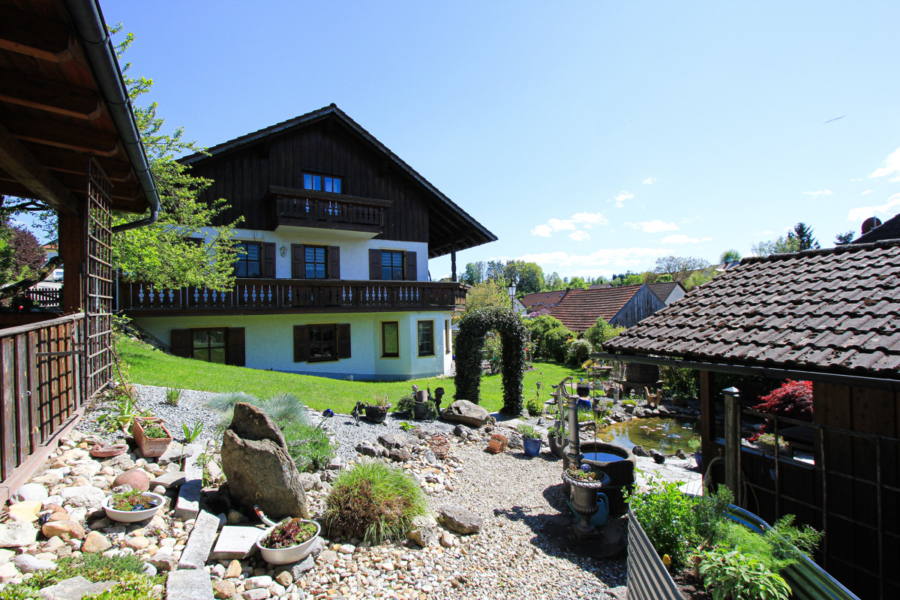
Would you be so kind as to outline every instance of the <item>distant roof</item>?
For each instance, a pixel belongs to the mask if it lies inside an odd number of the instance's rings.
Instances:
[[[890,242],[842,245],[835,248],[742,259],[740,265],[702,286],[605,344],[605,348],[612,351],[682,357],[689,360],[724,362],[729,364],[793,369],[900,379],[900,240]]]
[[[429,258],[449,254],[454,247],[458,251],[494,241],[498,238],[470,215],[456,204],[333,103],[328,106],[213,146],[204,152],[193,154],[178,160],[183,164],[193,164],[260,141],[271,136],[279,135],[294,129],[298,129],[329,118],[335,118],[372,145],[377,150],[433,195],[445,211],[431,218],[439,222],[440,230],[445,231],[450,222],[454,221],[462,236],[450,236],[439,245],[433,248],[429,247]]]
[[[585,290],[577,289],[529,294],[522,299],[529,313],[549,309],[550,315],[561,321],[566,327],[575,331],[583,331],[594,325],[601,316],[607,321],[612,320],[640,289],[642,284],[599,289],[591,289]]]
[[[647,284],[647,286],[653,293],[657,297],[664,303],[666,303],[668,298],[676,287],[680,287],[684,289],[682,284],[678,282],[667,282],[663,283],[657,283]]]
[[[881,225],[872,229],[867,233],[862,235],[851,243],[855,244],[864,244],[896,239],[900,239],[900,213],[892,218],[886,221]]]

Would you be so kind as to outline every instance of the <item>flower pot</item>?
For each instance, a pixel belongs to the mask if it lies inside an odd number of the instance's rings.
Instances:
[[[539,456],[541,449],[542,444],[542,440],[538,438],[523,438],[524,451],[525,455],[531,457],[535,457]]]
[[[278,565],[289,564],[301,561],[309,555],[313,548],[315,542],[321,531],[321,527],[317,522],[304,520],[304,522],[312,522],[316,527],[316,534],[308,540],[298,545],[280,549],[269,549],[262,546],[261,542],[274,530],[277,525],[268,528],[261,534],[257,540],[256,545],[260,551],[263,559],[269,564]]]
[[[157,506],[148,509],[133,511],[122,511],[112,508],[114,496],[109,496],[104,499],[102,506],[108,518],[114,521],[126,523],[132,523],[149,519],[156,515],[159,509],[164,504],[164,499],[161,495],[150,492],[143,492],[141,496],[151,497],[157,502]]]
[[[365,405],[365,419],[370,422],[375,423],[382,423],[385,421],[390,405],[383,406],[371,405]]]
[[[420,402],[416,401],[414,405],[413,414],[415,420],[425,420],[431,418],[431,410],[427,403],[428,402]]]
[[[147,417],[148,418],[140,417],[134,419],[132,427],[132,433],[136,443],[141,453],[144,458],[157,458],[163,455],[172,440],[171,434],[159,418]],[[159,425],[167,434],[167,438],[149,438],[145,436],[145,425],[152,425]]]

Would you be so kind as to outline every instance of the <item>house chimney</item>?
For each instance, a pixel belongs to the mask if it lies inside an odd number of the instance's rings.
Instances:
[[[881,225],[882,225],[882,221],[874,216],[865,220],[862,225],[862,234],[864,235],[873,229]]]

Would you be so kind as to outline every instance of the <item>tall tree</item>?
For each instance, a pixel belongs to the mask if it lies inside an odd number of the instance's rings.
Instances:
[[[733,249],[729,249],[722,253],[720,257],[720,263],[726,263],[737,262],[741,260],[742,256],[737,250]]]
[[[475,285],[484,281],[484,273],[485,267],[483,262],[478,262],[476,263],[467,263],[465,270],[461,278],[462,282],[471,285]]]
[[[849,231],[842,233],[837,234],[835,240],[835,244],[839,245],[848,244],[852,242],[856,234],[854,229]]]
[[[565,289],[565,285],[563,281],[560,277],[557,272],[554,272],[546,278],[545,283],[544,289],[541,291],[553,291]]]
[[[794,227],[792,231],[788,233],[788,236],[796,239],[798,243],[799,251],[815,249],[820,249],[820,245],[813,235],[813,229],[802,222],[798,222]]]
[[[710,269],[710,265],[705,259],[692,257],[682,257],[668,256],[657,259],[656,263],[655,272],[661,275],[666,274],[671,275],[673,281],[684,282],[696,271],[706,271]]]
[[[541,291],[544,287],[545,283],[544,275],[542,269],[538,264],[531,262],[520,262],[519,267],[519,276],[518,287],[520,292],[525,293],[533,293]]]
[[[511,300],[507,289],[499,282],[495,280],[491,280],[474,285],[466,294],[466,311],[483,308],[495,307],[509,309],[511,305]]]

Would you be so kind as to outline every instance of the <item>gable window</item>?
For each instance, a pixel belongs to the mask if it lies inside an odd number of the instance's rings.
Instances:
[[[235,276],[243,278],[262,277],[262,265],[263,261],[261,244],[257,243],[239,242],[235,245],[238,250],[237,259],[235,266]]]
[[[381,262],[382,266],[382,280],[404,280],[403,259],[404,253],[393,251],[382,251],[382,258]]]
[[[382,358],[394,358],[399,357],[399,322],[382,322]]]
[[[335,361],[345,358],[351,358],[351,340],[349,324],[311,324],[311,325],[294,326],[294,362],[318,362]]]
[[[292,244],[292,254],[291,277],[295,279],[340,279],[340,248],[336,246],[317,246],[298,244]]]
[[[318,191],[322,191],[339,194],[341,193],[342,183],[342,179],[337,177],[317,175],[313,174],[304,174],[304,189]]]
[[[421,357],[434,355],[434,321],[417,321],[418,345],[418,356]]]

